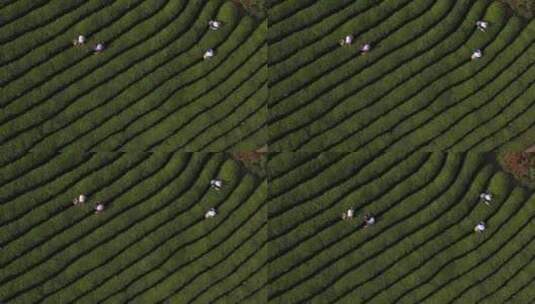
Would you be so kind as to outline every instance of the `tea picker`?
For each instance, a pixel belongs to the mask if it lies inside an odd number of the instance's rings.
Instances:
[[[95,214],[98,214],[103,212],[105,208],[104,205],[105,204],[99,203],[98,203],[95,208]]]
[[[483,55],[482,51],[480,49],[476,49],[476,51],[475,49],[471,56],[471,60],[475,60],[481,58]]]
[[[217,212],[215,208],[210,208],[205,214],[205,219],[207,219],[215,217],[217,214]]]
[[[367,227],[372,225],[375,224],[376,221],[374,216],[370,214],[368,214],[364,216],[364,224],[363,228],[367,228]]]
[[[483,232],[486,228],[486,226],[484,222],[482,222],[478,223],[474,228],[474,231],[478,233],[479,233]]]
[[[489,192],[484,192],[480,194],[480,200],[487,205],[491,206],[490,205],[490,203],[492,200],[492,194]]]
[[[95,54],[96,54],[100,53],[104,51],[105,47],[103,43],[99,43],[94,47],[93,51],[94,49]]]
[[[210,185],[213,189],[218,191],[221,190],[221,189],[223,185],[223,181],[219,179],[213,179],[210,181]]]
[[[476,27],[481,31],[485,32],[485,30],[486,30],[488,26],[488,22],[480,20],[476,22]]]
[[[343,46],[351,45],[353,41],[353,39],[354,39],[352,35],[348,35],[346,36],[342,39],[339,42],[340,45]]]
[[[212,58],[214,55],[215,57],[215,53],[214,49],[210,48],[208,49],[207,49],[203,55],[203,59],[206,60]]]
[[[215,31],[221,28],[222,26],[222,22],[220,21],[214,20],[210,20],[208,23],[210,29]]]
[[[81,35],[79,35],[77,39],[73,40],[73,45],[76,46],[83,45],[86,41],[86,40],[85,36]]]
[[[79,204],[83,204],[86,200],[86,196],[84,194],[80,194],[79,196],[73,199],[73,204],[75,205]]]
[[[353,219],[354,215],[354,210],[353,208],[349,208],[349,209],[342,213],[342,219],[344,220],[348,220]]]
[[[365,44],[361,46],[360,51],[362,55],[366,54],[367,53],[371,50],[371,44],[367,43],[365,43]]]

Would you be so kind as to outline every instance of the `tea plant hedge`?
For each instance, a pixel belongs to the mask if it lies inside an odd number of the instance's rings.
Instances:
[[[435,1],[431,0],[295,1],[273,1],[269,16],[268,42],[269,46],[269,142],[272,151],[295,151],[312,152],[328,150],[344,152],[370,148],[378,144],[386,146],[401,142],[417,145],[420,151],[487,151],[512,147],[519,150],[535,140],[535,95],[533,91],[535,55],[535,22],[509,15],[503,2],[486,0]],[[337,41],[350,34],[356,38],[351,46],[340,47]],[[485,20],[490,24],[485,33],[476,29],[476,20]],[[360,55],[359,47],[365,43],[371,43],[372,49],[367,55]],[[469,60],[474,49],[481,49],[484,56],[479,60]]]
[[[207,152],[255,148],[267,142],[266,120],[267,76],[267,47],[265,40],[268,20],[259,20],[244,14],[231,1],[215,0],[206,1],[168,0],[143,1],[139,0],[39,1],[20,0],[0,8],[2,19],[0,34],[0,85],[3,89],[0,98],[0,150],[15,151],[10,156],[15,157],[29,151],[59,150],[106,151],[200,151]],[[209,31],[208,20],[221,20],[225,25],[218,31]],[[81,33],[89,39],[85,46],[73,47],[72,42]],[[101,41],[108,47],[101,54],[95,55],[90,47]],[[214,48],[217,54],[210,60],[202,60],[206,48]]]
[[[166,301],[170,303],[207,302],[223,303],[249,301],[261,303],[266,297],[261,285],[266,281],[267,235],[267,183],[245,172],[232,160],[223,154],[197,153],[110,153],[63,153],[50,157],[37,153],[25,159],[26,167],[14,172],[7,167],[0,169],[2,180],[0,188],[0,247],[0,301],[4,303],[116,303],[131,302],[154,303]],[[224,187],[219,192],[209,187],[212,177],[224,180]],[[85,192],[89,200],[81,205],[72,205],[72,199]],[[205,212],[212,207],[217,208],[218,214],[214,219],[204,219]],[[100,201],[107,207],[101,214],[94,214],[94,208]]]
[[[534,297],[535,213],[535,193],[518,186],[482,154],[436,153],[387,153],[380,155],[368,155],[364,152],[344,153],[333,152],[317,153],[296,152],[271,155],[269,160],[268,237],[268,262],[269,276],[267,284],[269,303],[531,303]],[[494,195],[490,207],[479,201],[479,193],[489,191]],[[376,218],[376,224],[363,229],[363,215],[372,213]],[[341,213],[353,207],[357,218],[345,221],[341,220]],[[475,233],[472,228],[482,220],[488,226],[482,234]]]

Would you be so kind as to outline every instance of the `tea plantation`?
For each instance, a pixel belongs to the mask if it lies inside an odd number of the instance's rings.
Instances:
[[[378,149],[399,144],[423,151],[488,151],[508,146],[512,149],[522,149],[535,140],[535,87],[533,83],[535,76],[535,23],[512,16],[501,2],[481,0],[438,1],[428,0],[340,0],[334,1],[288,0],[273,2],[269,14],[269,138],[271,151],[357,151],[361,149]],[[341,47],[337,42],[348,34],[355,37],[351,45]],[[489,23],[486,32],[476,29],[478,19]],[[359,48],[366,43],[371,44],[371,51],[364,55],[360,55]],[[480,48],[484,56],[471,61],[471,53]]]
[[[535,182],[531,152],[535,151],[535,30],[531,0],[0,0],[0,304],[129,303],[149,304],[216,303],[480,304],[535,304],[535,190],[525,186]],[[524,9],[524,15],[505,5]]]
[[[267,47],[265,43],[268,21],[255,19],[242,13],[234,3],[220,0],[199,1],[171,0],[75,0],[69,1],[19,0],[0,2],[0,88],[0,150],[13,151],[11,156],[15,157],[27,151],[72,150],[94,151],[221,151],[233,148],[250,149],[263,145],[267,140],[265,103],[267,96]],[[217,31],[209,30],[208,20],[220,20],[224,25]],[[84,46],[73,46],[72,42],[79,34],[88,37]],[[92,49],[98,42],[107,46],[101,54],[94,54]],[[208,48],[215,49],[215,57],[203,61],[203,55]]]
[[[6,166],[0,169],[0,251],[0,303],[123,303],[129,301],[136,303],[216,303],[263,302],[267,296],[263,286],[266,281],[267,234],[265,201],[267,194],[266,183],[249,174],[244,174],[234,161],[227,159],[223,154],[189,153],[166,154],[162,153],[63,153],[46,159],[37,153],[29,155],[24,165]],[[211,178],[221,178],[225,183],[220,191],[209,188]],[[81,193],[87,194],[88,201],[81,205],[73,205],[71,201]],[[218,211],[216,218],[204,219],[205,211],[214,206]],[[93,210],[98,201],[106,206],[102,213],[96,215]]]
[[[283,153],[272,155],[269,161],[270,178],[268,208],[269,303],[532,303],[535,297],[535,194],[517,186],[481,154],[431,153],[415,153],[408,155],[389,153],[372,156],[360,152],[346,153],[327,152],[322,154],[310,153]],[[364,229],[362,216],[368,212],[376,216],[376,223]],[[494,196],[489,206],[479,201],[479,193],[489,190]],[[351,207],[355,209],[356,218],[344,221],[340,218],[341,213]],[[481,221],[486,222],[486,229],[480,233],[473,232],[474,226]]]

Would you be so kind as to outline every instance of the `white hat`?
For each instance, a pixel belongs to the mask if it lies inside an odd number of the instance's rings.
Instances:
[[[482,51],[480,49],[476,49],[475,51],[474,49],[473,55],[472,53],[471,59],[474,59],[482,57]]]
[[[477,20],[476,25],[482,28],[487,28],[488,24],[488,22],[482,21],[478,21]]]
[[[99,52],[104,50],[104,45],[102,43],[98,43],[95,47],[95,51]]]
[[[212,48],[210,48],[206,50],[203,56],[204,59],[206,59],[210,58],[214,56],[215,52]]]
[[[210,208],[205,214],[205,218],[210,218],[215,217],[217,213],[215,208]]]
[[[370,50],[371,49],[371,45],[367,43],[363,45],[360,50],[363,52],[366,52]]]
[[[219,21],[215,20],[211,20],[210,19],[209,24],[210,29],[215,30],[219,29],[221,27],[222,23]]]

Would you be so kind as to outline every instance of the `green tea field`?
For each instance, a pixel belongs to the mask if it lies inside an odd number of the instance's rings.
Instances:
[[[480,154],[430,153],[414,153],[405,157],[389,152],[372,158],[364,153],[328,153],[283,153],[272,155],[269,163],[270,175],[268,207],[269,303],[533,303],[535,296],[535,193],[516,186],[510,178],[490,163]],[[363,216],[368,213],[376,217],[376,223],[364,229]],[[355,218],[343,221],[340,216],[347,208],[355,208]],[[493,194],[492,202],[488,205],[480,201],[479,196],[485,190]],[[483,220],[487,228],[481,233],[474,232],[474,227]]]
[[[535,19],[535,0],[0,0],[0,304],[187,304],[335,304],[535,304]]]
[[[312,152],[328,150],[346,152],[362,149],[379,149],[398,144],[414,147],[422,151],[490,151],[507,145],[518,150],[535,141],[535,68],[535,22],[512,16],[501,2],[481,0],[438,1],[428,0],[339,0],[335,1],[287,0],[274,2],[269,12],[268,42],[269,46],[269,141],[271,151],[303,151]],[[352,44],[340,47],[339,40],[348,35],[354,36]],[[478,19],[489,23],[485,32],[475,28]],[[363,44],[371,44],[371,51],[361,55],[359,49]],[[471,61],[471,56],[476,49],[482,50],[482,57]]]
[[[240,169],[235,162],[221,154],[187,153],[168,154],[164,153],[94,153],[59,154],[49,160],[36,153],[30,155],[24,165],[7,166],[0,169],[0,251],[0,302],[7,303],[227,303],[262,303],[266,297],[265,283],[267,275],[266,261],[267,251],[266,201],[267,191],[266,183]],[[221,178],[225,183],[220,192],[209,187],[212,178]],[[215,218],[205,219],[204,214],[208,208],[217,208],[218,213]],[[84,204],[73,205],[72,200],[82,193],[88,197]],[[95,214],[94,208],[100,201],[106,208],[101,214]]]
[[[244,14],[232,3],[220,0],[200,1],[170,0],[75,0],[69,1],[19,0],[15,1],[1,1],[0,54],[0,109],[0,150],[10,150],[12,158],[28,151],[70,150],[95,151],[224,151],[232,148],[251,149],[267,142],[265,101],[267,97],[267,71],[266,20],[258,20]],[[217,31],[209,30],[208,20],[219,19],[224,25]],[[79,35],[87,36],[85,45],[73,46],[72,42]],[[214,57],[203,61],[203,55],[209,47],[215,51]],[[101,42],[107,47],[97,55],[91,48]]]

